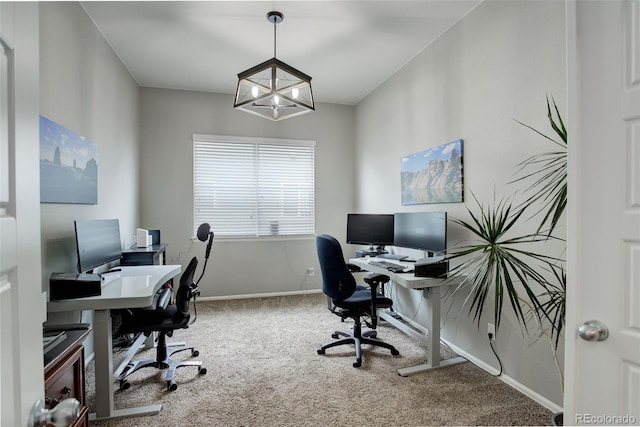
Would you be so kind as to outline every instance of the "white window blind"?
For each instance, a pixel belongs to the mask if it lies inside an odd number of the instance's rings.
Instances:
[[[194,135],[194,232],[201,223],[208,222],[217,237],[252,237],[281,235],[315,235],[314,155],[315,141],[265,139],[201,135]]]

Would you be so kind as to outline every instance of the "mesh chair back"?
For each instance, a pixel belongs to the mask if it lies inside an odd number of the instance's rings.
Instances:
[[[342,250],[338,241],[332,236],[325,234],[321,234],[316,237],[316,247],[322,274],[323,284],[323,292],[333,300],[339,301],[347,298],[353,294],[356,288],[356,282],[345,263]]]
[[[189,302],[191,298],[192,292],[193,279],[198,263],[197,257],[193,257],[181,277],[179,287],[176,296],[176,307],[179,313],[186,315],[189,313]]]

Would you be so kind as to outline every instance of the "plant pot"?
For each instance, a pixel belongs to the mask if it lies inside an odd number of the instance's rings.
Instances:
[[[552,415],[552,425],[555,426],[563,426],[563,412],[557,412]]]

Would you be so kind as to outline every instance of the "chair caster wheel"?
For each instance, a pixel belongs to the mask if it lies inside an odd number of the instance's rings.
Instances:
[[[353,367],[356,368],[362,367],[361,366],[361,361],[357,360],[357,361],[353,363]]]
[[[199,351],[194,349],[194,350],[191,351],[192,358],[193,357],[198,357],[199,355]]]
[[[175,391],[178,387],[176,383],[168,381],[167,384],[167,389],[170,391]]]
[[[124,380],[123,380],[121,381],[120,382],[119,389],[122,391],[127,390],[130,388],[130,384],[128,381]]]
[[[340,336],[336,333],[334,333],[330,336],[334,339],[338,339],[339,337]]]
[[[317,355],[318,354],[320,355],[325,354],[325,350],[323,349],[318,349],[317,351]]]
[[[205,375],[207,373],[207,369],[205,368],[199,368],[198,373],[201,375]]]
[[[391,349],[391,354],[395,356],[399,355],[401,353],[396,349],[392,350]]]

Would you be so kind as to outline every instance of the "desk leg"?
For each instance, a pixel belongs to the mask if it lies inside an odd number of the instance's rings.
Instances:
[[[441,308],[441,291],[439,286],[434,287],[423,289],[423,298],[425,298],[429,315],[427,322],[428,335],[427,342],[427,361],[426,363],[410,367],[398,369],[398,374],[405,377],[414,374],[461,363],[467,361],[463,357],[458,357],[441,361],[440,358],[440,330]]]
[[[137,416],[158,414],[163,406],[159,405],[151,405],[143,407],[118,410],[114,410],[113,371],[112,340],[112,329],[110,311],[109,309],[94,311],[94,322],[93,326],[94,334],[96,406],[96,412],[90,415],[90,420],[98,420]]]
[[[94,343],[95,365],[96,405],[96,418],[108,418],[111,414],[114,408],[114,402],[112,386],[113,358],[112,360],[112,328],[110,310],[107,309],[94,311]]]

